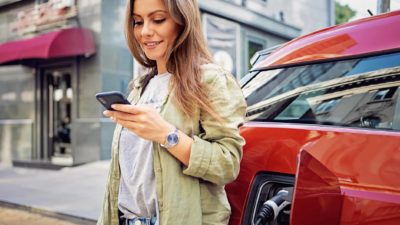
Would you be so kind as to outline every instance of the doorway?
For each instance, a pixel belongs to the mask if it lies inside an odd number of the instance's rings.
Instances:
[[[39,116],[40,154],[40,158],[46,161],[49,160],[52,164],[67,165],[72,165],[73,163],[71,143],[71,128],[73,91],[71,79],[72,70],[68,67],[63,68],[43,69],[40,75],[40,105]]]

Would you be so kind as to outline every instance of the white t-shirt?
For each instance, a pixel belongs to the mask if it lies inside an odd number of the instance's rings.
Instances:
[[[131,219],[137,217],[151,217],[158,216],[158,210],[153,162],[153,149],[152,142],[141,138],[125,128],[122,131],[119,142],[119,161],[121,172],[121,176],[118,200],[118,208],[123,213],[123,217]],[[138,105],[148,104],[154,106],[159,112],[161,106],[168,94],[169,84],[171,74],[166,73],[157,75],[151,79],[144,92],[137,104]]]

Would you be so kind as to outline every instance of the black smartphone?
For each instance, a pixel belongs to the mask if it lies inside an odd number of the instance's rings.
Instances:
[[[113,110],[111,107],[112,104],[130,104],[130,103],[125,97],[123,94],[117,91],[112,91],[108,92],[104,92],[98,93],[95,95],[97,100],[108,110]]]

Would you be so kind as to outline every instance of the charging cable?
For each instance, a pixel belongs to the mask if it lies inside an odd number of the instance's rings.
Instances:
[[[276,219],[281,211],[288,205],[292,204],[291,203],[288,199],[289,195],[292,190],[292,188],[288,190],[283,189],[281,190],[274,196],[270,199],[263,203],[263,204],[260,208],[258,215],[257,213],[256,221],[255,225],[265,225],[267,221],[268,222]]]

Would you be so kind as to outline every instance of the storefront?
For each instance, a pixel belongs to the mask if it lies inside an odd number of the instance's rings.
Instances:
[[[62,0],[40,1],[28,0],[5,6],[6,10],[0,9],[0,87],[0,161],[1,165],[13,165],[54,168],[69,166],[110,158],[110,147],[114,123],[102,116],[102,108],[94,98],[95,93],[102,91],[115,90],[128,93],[128,82],[132,79],[133,63],[123,40],[122,18],[116,19],[125,2],[112,3],[98,0],[88,1],[68,1]],[[4,18],[16,18],[11,20],[4,20]],[[102,8],[108,9],[101,14]],[[113,27],[112,33],[108,27]]]
[[[54,164],[72,165],[76,162],[71,146],[72,125],[73,111],[76,107],[77,79],[80,75],[79,64],[82,58],[88,58],[95,54],[95,43],[91,32],[83,28],[74,27],[60,29],[23,40],[10,41],[0,45],[1,80],[8,79],[0,84],[0,91],[2,98],[1,104],[3,109],[1,113],[3,118],[1,125],[2,161],[9,156],[15,163],[30,161],[48,161]],[[28,107],[23,105],[28,103]]]

